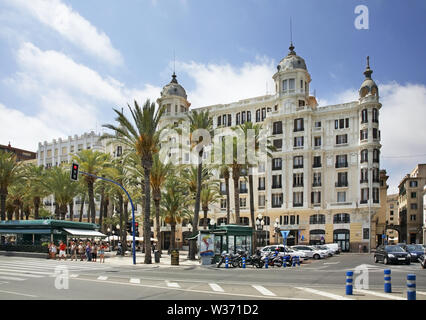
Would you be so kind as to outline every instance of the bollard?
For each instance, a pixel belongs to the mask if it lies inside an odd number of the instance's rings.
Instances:
[[[384,292],[386,293],[390,293],[392,292],[391,285],[391,270],[389,269],[385,269],[384,272]]]
[[[408,274],[407,277],[407,300],[416,300],[416,275],[414,274]]]
[[[297,260],[296,258],[297,264],[300,268],[300,257],[298,256],[296,256]]]
[[[228,268],[229,266],[229,259],[227,256],[225,259],[225,268]]]
[[[346,276],[346,295],[352,295],[353,293],[353,271],[347,271]]]
[[[265,269],[269,268],[268,267],[268,257],[265,257]]]
[[[246,268],[246,259],[244,256],[242,259],[242,268]]]
[[[283,267],[286,268],[287,259],[286,256],[283,256]]]

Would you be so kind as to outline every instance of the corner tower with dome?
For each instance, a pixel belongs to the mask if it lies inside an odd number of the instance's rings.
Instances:
[[[265,163],[259,163],[254,172],[254,201],[255,217],[262,217],[265,227],[262,236],[267,244],[282,243],[281,233],[275,233],[274,223],[279,230],[289,231],[287,245],[302,244],[338,243],[344,251],[359,251],[360,247],[365,250],[376,247],[381,242],[383,230],[377,217],[379,211],[382,191],[386,189],[386,180],[381,185],[380,158],[381,141],[379,126],[379,112],[381,107],[378,87],[371,77],[372,73],[368,57],[365,78],[360,87],[358,100],[319,107],[315,95],[311,93],[310,85],[312,80],[305,59],[297,54],[292,42],[288,53],[279,63],[272,77],[275,83],[275,93],[222,104],[200,107],[208,110],[212,117],[215,134],[224,136],[229,134],[229,128],[250,121],[267,129],[270,140],[276,149]],[[251,225],[249,208],[250,200],[248,191],[247,178],[242,176],[239,183],[240,195],[240,222],[231,214],[231,221],[226,221],[226,209],[229,204],[232,214],[235,210],[233,183],[230,186],[231,199],[228,205],[225,196],[209,208],[208,218],[215,220],[217,224],[232,223]],[[157,103],[168,106],[166,119],[179,119],[190,107],[185,91],[174,77],[164,88]],[[217,174],[216,179],[221,180],[221,189],[224,190],[224,179]]]

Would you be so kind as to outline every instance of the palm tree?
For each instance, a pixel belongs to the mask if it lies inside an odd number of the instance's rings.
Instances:
[[[220,190],[219,186],[217,182],[210,182],[208,186],[204,187],[201,191],[201,206],[204,213],[203,226],[205,229],[207,226],[207,215],[209,207],[210,204],[215,203],[221,198]]]
[[[23,177],[22,171],[22,167],[20,162],[16,162],[16,156],[13,154],[4,151],[0,151],[0,214],[2,222],[6,219],[6,198],[8,194],[8,187],[19,181]]]
[[[164,164],[160,159],[158,154],[156,154],[153,159],[154,159],[151,173],[150,178],[150,182],[152,190],[154,204],[155,206],[155,214],[156,236],[158,241],[157,244],[157,250],[161,251],[161,243],[160,220],[160,205],[162,192],[161,192],[164,185],[166,181],[167,176],[172,172],[172,166],[170,163]]]
[[[25,166],[24,170],[25,174],[25,178],[27,185],[28,191],[33,203],[34,209],[34,219],[39,219],[39,211],[42,199],[50,194],[48,192],[43,183],[43,180],[47,178],[43,166],[38,166],[30,164],[32,165]]]
[[[90,150],[83,150],[79,152],[73,156],[73,160],[77,161],[80,166],[80,170],[93,175],[99,175],[105,164],[107,160],[108,156],[107,154],[89,149]],[[96,178],[88,175],[84,175],[84,179],[87,184],[88,193],[89,201],[89,214],[91,218],[91,223],[96,223],[96,210],[95,206],[94,185]]]
[[[175,176],[170,176],[165,185],[165,191],[161,198],[161,206],[163,210],[164,217],[164,221],[171,225],[171,249],[176,248],[175,238],[176,230],[176,224],[180,223],[185,215],[186,217],[186,211],[188,210],[189,202],[188,204],[189,198],[185,193],[185,190],[176,178]]]
[[[209,111],[203,111],[197,112],[195,109],[191,114],[187,114],[190,122],[190,126],[191,140],[193,143],[192,147],[194,148],[199,146],[202,141],[202,137],[198,137],[197,141],[193,141],[192,136],[197,130],[207,130],[211,137],[213,125],[211,117],[209,115]],[[193,233],[197,233],[198,229],[199,214],[200,206],[200,202],[202,183],[202,168],[203,166],[202,162],[204,150],[204,146],[200,148],[195,150],[198,152],[198,161],[197,184],[197,189],[194,208],[193,223]],[[191,260],[195,260],[196,249],[196,244],[195,240],[190,240],[194,242],[190,247],[189,256]]]
[[[142,109],[135,100],[134,105],[134,109],[128,106],[133,119],[134,125],[129,121],[123,113],[115,109],[114,110],[117,115],[116,121],[120,124],[116,126],[109,124],[103,126],[114,131],[116,135],[108,134],[103,135],[103,139],[110,139],[121,143],[126,147],[136,152],[140,160],[144,173],[144,181],[143,194],[145,194],[143,227],[144,239],[150,239],[150,214],[151,210],[150,203],[151,194],[150,185],[150,177],[154,154],[159,153],[160,141],[160,137],[162,130],[159,126],[159,122],[164,112],[164,106],[156,110],[156,105],[147,100]],[[145,258],[144,262],[147,264],[152,264],[151,249],[151,245],[150,241],[144,241],[145,249]]]

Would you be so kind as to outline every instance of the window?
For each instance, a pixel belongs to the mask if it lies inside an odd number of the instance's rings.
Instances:
[[[293,187],[303,187],[303,173],[296,173],[294,174],[293,175]]]
[[[296,223],[296,218],[295,220],[296,216],[294,215],[290,215],[290,225],[295,225]]]
[[[319,172],[313,174],[313,187],[317,187],[321,186],[321,173]]]
[[[325,224],[325,215],[321,214],[316,214],[318,215],[311,215],[310,218],[310,222],[308,223],[313,224]]]
[[[378,123],[378,110],[375,108],[373,108],[372,111],[373,111],[372,114],[372,122]]]
[[[122,146],[117,146],[117,150],[116,153],[117,157],[121,156],[122,154]]]
[[[361,191],[361,204],[364,204],[368,202],[369,198],[369,188],[362,188]]]
[[[225,182],[221,182],[220,184],[220,188],[221,194],[226,194],[226,184]]]
[[[411,192],[411,198],[416,198],[416,192]]]
[[[343,223],[350,223],[350,215],[346,213],[342,213],[340,214],[335,214],[333,217],[333,222],[334,224]]]
[[[246,122],[246,113],[247,112],[243,111],[241,113],[241,122],[242,124]]]
[[[410,187],[417,187],[418,185],[417,181],[410,181],[409,184]]]
[[[289,223],[289,216],[287,215],[285,216],[280,216],[280,225],[288,225]]]
[[[348,167],[347,156],[348,155],[337,155],[336,158],[336,162],[335,167],[338,168]]]
[[[248,191],[247,186],[247,182],[245,181],[240,181],[240,193],[247,193]]]
[[[295,148],[299,147],[303,147],[304,145],[304,137],[302,136],[300,137],[294,137],[294,146]]]
[[[314,204],[320,204],[321,202],[321,192],[319,191],[313,191],[315,192],[311,192],[311,203]]]
[[[262,122],[266,117],[266,108],[262,108]]]
[[[221,199],[220,203],[221,207],[221,209],[226,209],[227,207],[227,200],[225,199]]]
[[[303,206],[303,192],[293,192],[293,207],[299,207]]]
[[[265,163],[259,163],[258,168],[258,172],[261,173],[265,172]]]
[[[361,149],[361,163],[368,162],[368,151],[367,149],[363,149],[362,151]]]
[[[217,121],[217,125],[218,127],[221,126],[221,122],[222,118],[221,116],[218,116]]]
[[[363,109],[361,114],[362,118],[361,124],[362,123],[367,123],[368,121],[368,113],[367,109]]]
[[[377,182],[376,183],[380,182],[380,175],[379,168],[373,168],[373,172],[372,170],[373,176],[373,182]]]
[[[283,80],[283,90],[285,93],[288,89],[288,80]]]
[[[275,158],[273,159],[272,160],[272,170],[281,170],[282,168],[282,159],[280,158]]]
[[[272,188],[282,188],[282,176],[280,175],[273,175],[272,178]]]
[[[368,138],[368,129],[362,129],[364,130],[360,130],[360,140],[367,140]]]
[[[289,91],[291,92],[295,90],[295,79],[289,79]]]
[[[261,121],[260,114],[260,109],[259,109],[257,110],[256,111],[256,122],[260,122]]]
[[[282,134],[282,121],[277,121],[279,122],[274,122],[273,125],[273,134]]]
[[[259,177],[258,180],[258,190],[265,190],[265,177]]]
[[[336,187],[347,187],[348,185],[348,173],[346,172],[338,172],[338,180],[336,184]]]
[[[368,181],[368,169],[366,168],[362,168],[360,173],[361,179],[360,178],[360,183],[367,183]]]
[[[301,107],[305,106],[305,101],[303,100],[299,100],[299,107]]]
[[[303,168],[303,156],[295,156],[293,159],[293,167],[294,169]]]
[[[314,156],[313,159],[313,168],[317,168],[321,167],[321,156]]]
[[[335,129],[340,129],[349,128],[349,118],[345,118],[343,119],[335,120]]]
[[[240,217],[240,224],[243,225],[249,225],[249,218],[247,217]]]
[[[246,208],[246,198],[240,198],[240,207],[242,208]]]
[[[304,120],[303,118],[299,118],[294,120],[294,130],[292,131],[296,132],[300,131],[304,131]]]
[[[277,149],[282,149],[282,139],[277,139],[273,140],[273,146]]]
[[[344,135],[336,135],[336,144],[347,144],[348,142],[348,135],[346,134],[342,134]]]
[[[378,149],[374,149],[373,152],[373,163],[379,163],[380,154],[380,150]]]
[[[247,122],[251,122],[251,112],[249,111],[247,111]]]
[[[417,210],[417,203],[411,203],[410,206],[411,209],[413,210]]]
[[[227,115],[223,115],[222,118],[222,122],[223,126],[226,126],[227,119]]]
[[[321,137],[314,137],[314,147],[320,147],[321,145]]]
[[[260,207],[264,207],[265,205],[265,195],[259,195],[258,200],[258,206]]]
[[[314,126],[316,127],[314,128],[321,128],[321,121],[316,121]]]
[[[346,202],[346,192],[337,192],[337,202]]]
[[[373,139],[378,139],[378,129],[377,128],[373,128]]]
[[[369,230],[370,232],[369,228],[363,228],[363,239],[369,239],[370,236],[368,235],[370,234]]]
[[[236,116],[236,125],[239,125],[240,123],[240,113],[237,113]]]
[[[272,194],[272,206],[273,208],[277,208],[281,207],[283,200],[283,194],[281,193],[277,194]]]

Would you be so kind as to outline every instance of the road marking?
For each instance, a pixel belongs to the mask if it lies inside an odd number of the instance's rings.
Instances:
[[[0,276],[0,279],[4,280],[19,281],[23,281],[27,279],[22,278],[12,277],[4,276]]]
[[[311,293],[326,297],[337,300],[355,300],[353,299],[342,296],[330,293],[327,292],[314,289],[302,287],[296,287],[296,289],[297,289]]]
[[[25,273],[34,274],[48,275],[52,275],[54,273],[52,272],[48,272],[34,271],[26,269],[20,270],[19,270],[15,268],[0,268],[0,271],[14,272],[14,274],[24,275]]]
[[[209,283],[209,285],[213,291],[220,292],[224,292],[224,289],[220,286],[217,284],[213,283]]]
[[[422,295],[426,295],[426,292],[417,291],[415,292]]]
[[[258,285],[252,285],[252,287],[256,289],[258,291],[263,295],[268,296],[277,296],[274,293],[267,289],[262,286]]]
[[[180,288],[180,285],[178,283],[174,282],[170,282],[166,281],[168,287],[179,288]]]
[[[7,291],[0,290],[0,292],[5,293],[19,295],[31,297],[37,297],[36,295],[32,295],[19,293],[15,292]]]
[[[131,283],[138,284],[140,284],[140,279],[138,278],[132,278],[128,281]]]
[[[12,276],[16,276],[17,275],[16,272],[0,272],[0,275],[4,275],[8,276],[8,275]],[[36,278],[43,278],[43,276],[41,275],[25,274],[25,277]]]
[[[396,300],[406,300],[406,298],[398,297],[393,295],[382,293],[372,291],[368,290],[358,289],[353,290],[361,293],[373,295],[384,298]]]
[[[76,278],[80,275],[76,274],[72,274],[68,277],[72,278]]]
[[[339,262],[327,262],[329,263],[324,263],[324,265],[333,265],[341,263]]]
[[[108,279],[108,277],[106,276],[100,276],[96,279],[104,281]]]

